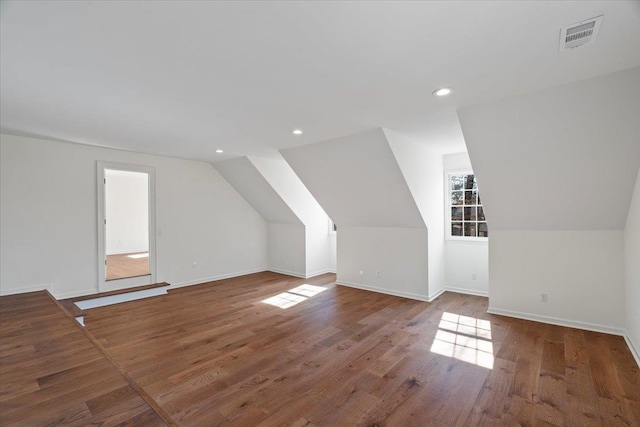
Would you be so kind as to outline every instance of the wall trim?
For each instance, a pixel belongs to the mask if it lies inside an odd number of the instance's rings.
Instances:
[[[639,347],[635,346],[630,336],[629,336],[627,331],[625,331],[624,338],[630,351],[634,358],[638,366],[640,367],[640,351],[638,351]]]
[[[477,296],[484,297],[489,297],[489,293],[486,291],[482,291],[471,289],[465,288],[451,287],[447,286],[444,290],[451,292],[464,294]]]
[[[44,290],[51,291],[53,284],[51,283],[41,283],[43,284],[38,284],[26,286],[17,287],[13,288],[0,288],[0,295],[4,296],[9,295],[25,293],[31,292],[42,291]]]
[[[322,270],[315,272],[306,274],[306,277],[304,278],[310,278],[325,274],[330,273],[336,274],[335,273],[337,272],[333,269],[324,269],[326,270]]]
[[[273,268],[269,267],[267,270],[275,273],[282,274],[299,278],[305,279],[309,277],[310,276],[306,276],[303,274],[299,273],[281,269]]]
[[[620,328],[566,319],[538,315],[529,313],[507,310],[493,307],[489,307],[487,311],[489,313],[522,319],[561,326],[604,333],[621,336],[625,336],[625,329]]]
[[[337,280],[335,285],[338,285],[350,287],[369,291],[381,293],[389,295],[407,298],[422,301],[429,302],[429,297],[425,295],[416,294],[412,293],[379,288],[341,280]]]
[[[224,274],[202,278],[187,281],[172,283],[170,283],[171,289],[206,283],[236,277],[268,271],[269,270],[265,267],[231,273]]]
[[[97,286],[90,289],[84,289],[84,290],[68,292],[60,294],[56,292],[51,292],[53,297],[58,300],[66,299],[95,294],[99,293]]]
[[[445,292],[448,290],[445,288],[443,288],[437,291],[433,294],[429,296],[428,302],[432,302],[433,301],[439,297]]]

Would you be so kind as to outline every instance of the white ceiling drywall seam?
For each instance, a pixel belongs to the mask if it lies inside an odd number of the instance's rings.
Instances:
[[[213,164],[213,166],[254,208],[268,222],[273,223],[292,224],[303,225],[302,221],[277,192],[254,165],[247,157],[230,160]]]
[[[542,91],[510,98],[498,102],[461,109],[458,112],[474,171],[482,185],[483,203],[493,229],[548,230],[623,230],[640,158],[640,66],[627,70]]]

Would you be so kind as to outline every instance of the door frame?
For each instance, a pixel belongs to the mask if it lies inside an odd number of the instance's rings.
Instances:
[[[97,161],[97,208],[98,242],[98,292],[104,292],[150,284],[157,283],[156,260],[156,216],[155,207],[156,203],[155,194],[155,168],[147,166],[115,162]],[[148,203],[149,253],[149,275],[106,281],[106,233],[105,170],[115,170],[144,173],[148,175]]]

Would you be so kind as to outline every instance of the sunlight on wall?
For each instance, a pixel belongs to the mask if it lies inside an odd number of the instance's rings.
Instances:
[[[316,286],[314,285],[304,284],[288,291],[269,298],[262,301],[262,303],[273,305],[285,309],[295,305],[327,289],[326,287]]]
[[[442,316],[436,336],[431,347],[431,351],[435,353],[454,358],[486,368],[492,369],[494,360],[493,353],[493,348],[491,340],[491,323],[486,320],[457,315],[452,313],[445,312]]]

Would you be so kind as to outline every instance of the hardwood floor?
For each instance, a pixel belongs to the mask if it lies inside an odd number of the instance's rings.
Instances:
[[[267,272],[174,290],[167,295],[84,311],[88,336],[44,293],[0,297],[0,425],[116,424],[159,425],[169,424],[188,426],[640,426],[640,372],[622,338],[487,314],[487,299],[447,292],[431,304],[334,285],[334,274],[304,280]]]
[[[100,351],[74,320],[66,315],[49,294],[43,291],[34,293],[0,297],[0,426],[105,425],[133,424],[149,426],[167,425],[148,403],[135,387]]]
[[[621,337],[577,330],[487,314],[487,299],[447,292],[431,304],[333,285],[336,276],[330,275],[304,280],[272,273],[262,273],[169,291],[169,295],[86,311],[85,321],[89,332],[104,346],[111,356],[179,425],[298,426],[481,426],[640,426],[640,371]]]
[[[112,280],[131,277],[141,276],[150,274],[149,271],[149,261],[147,252],[141,253],[132,253],[107,255],[107,275],[106,280]]]

